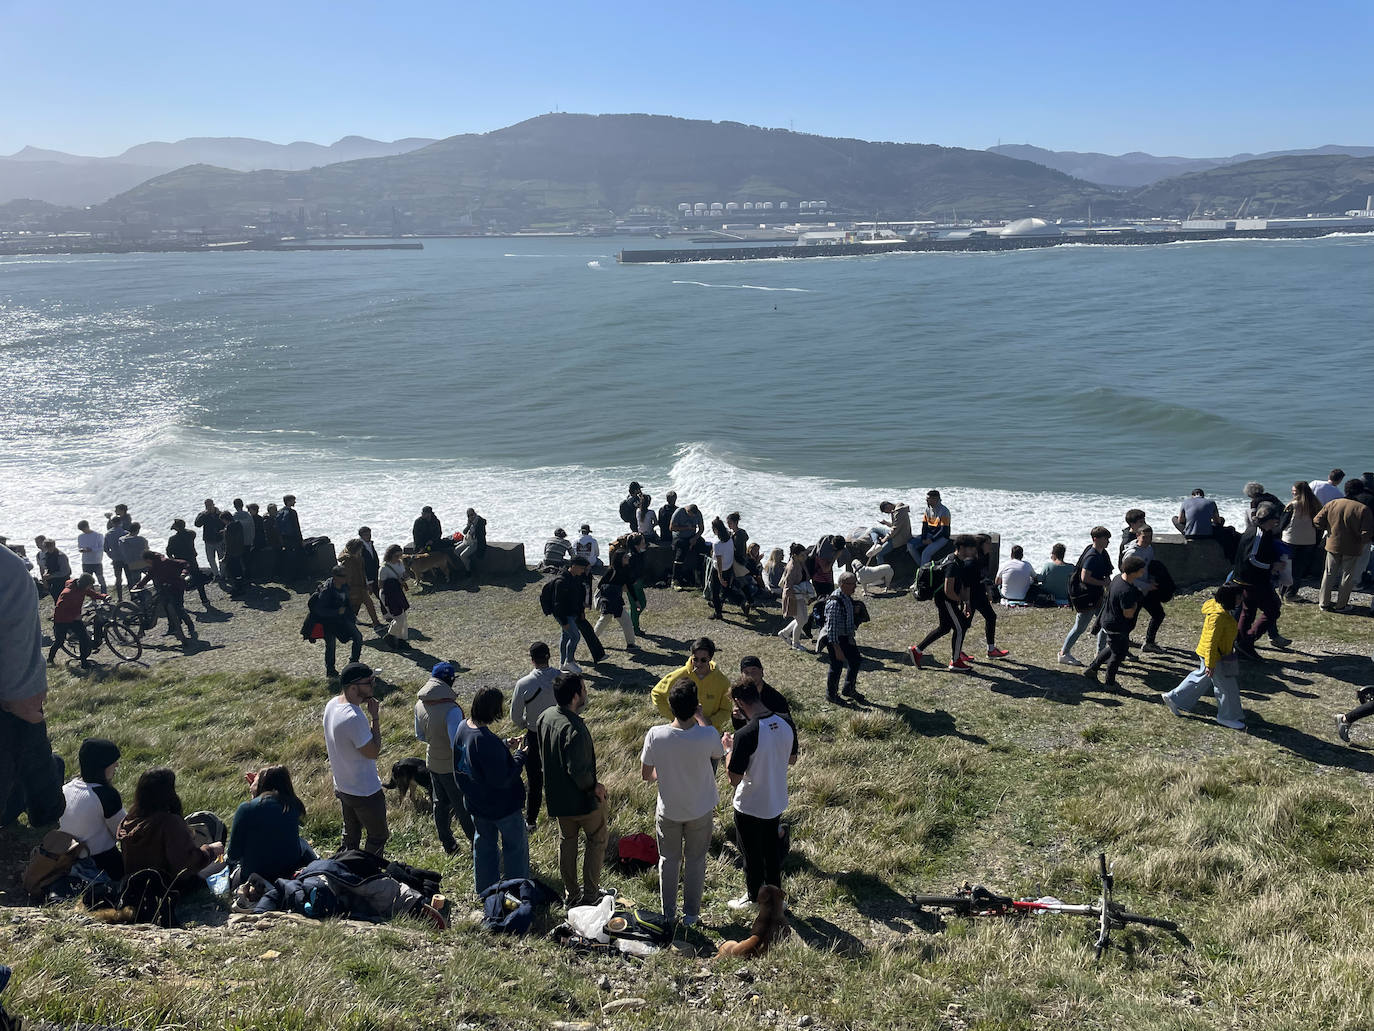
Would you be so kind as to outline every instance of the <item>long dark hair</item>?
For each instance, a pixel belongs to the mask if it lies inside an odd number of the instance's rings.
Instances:
[[[167,812],[180,817],[183,813],[182,803],[176,791],[176,774],[171,768],[159,767],[146,771],[139,777],[135,789],[133,802],[127,813],[129,819],[143,818],[161,812]]]
[[[304,818],[306,811],[304,804],[295,792],[288,768],[283,765],[270,765],[261,769],[255,778],[251,793],[253,797],[274,796],[286,811],[295,811],[299,817]]]

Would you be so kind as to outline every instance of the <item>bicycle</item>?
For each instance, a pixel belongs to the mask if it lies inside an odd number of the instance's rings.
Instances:
[[[1098,961],[1109,946],[1111,931],[1124,929],[1128,924],[1135,923],[1177,933],[1178,925],[1174,921],[1128,912],[1123,905],[1113,900],[1114,877],[1105,854],[1099,854],[1099,876],[1102,887],[1101,896],[1095,903],[1069,904],[1056,899],[1020,900],[997,894],[981,885],[973,886],[966,884],[953,895],[915,895],[911,900],[918,909],[949,910],[955,915],[965,917],[1032,917],[1046,912],[1088,917],[1098,920],[1099,928],[1095,948]]]
[[[119,660],[134,661],[141,657],[143,629],[137,614],[131,618],[122,609],[130,603],[115,604],[107,600],[97,600],[90,603],[83,615],[82,621],[85,625],[91,645],[90,655],[97,654],[103,643]],[[80,658],[80,643],[69,634],[63,641],[61,647],[64,652],[74,658]]]
[[[141,627],[140,634],[154,628],[158,621],[157,598],[155,589],[151,586],[147,586],[130,590],[129,595],[130,600],[117,603],[116,607],[121,620]]]

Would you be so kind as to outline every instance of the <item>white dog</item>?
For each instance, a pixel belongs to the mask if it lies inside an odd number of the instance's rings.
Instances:
[[[859,585],[862,589],[865,596],[870,596],[870,588],[885,590],[889,589],[894,576],[893,568],[889,563],[876,566],[868,567],[857,567],[855,571]]]

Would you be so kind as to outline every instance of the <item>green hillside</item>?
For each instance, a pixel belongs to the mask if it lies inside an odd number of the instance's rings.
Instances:
[[[1162,180],[1131,195],[1137,208],[1162,215],[1185,216],[1196,210],[1221,212],[1234,216],[1247,197],[1251,199],[1246,213],[1261,218],[1273,212],[1274,217],[1291,217],[1364,208],[1368,194],[1374,193],[1374,157],[1353,157],[1342,155],[1288,156],[1246,162]]]

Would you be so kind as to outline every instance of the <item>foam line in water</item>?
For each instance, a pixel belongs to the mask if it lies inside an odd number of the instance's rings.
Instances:
[[[674,280],[672,285],[690,285],[704,288],[765,291],[770,292],[792,292],[809,293],[814,291],[805,288],[785,287],[775,287],[747,284],[713,284],[696,281],[680,281]]]

